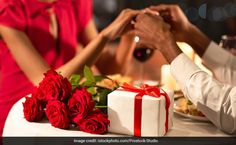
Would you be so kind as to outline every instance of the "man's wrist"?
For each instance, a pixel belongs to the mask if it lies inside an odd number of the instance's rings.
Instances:
[[[189,44],[189,45],[193,45],[193,42],[192,37],[188,37],[195,34],[193,33],[196,33],[196,29],[194,25],[192,24],[190,24],[188,28],[186,30],[184,36],[185,34],[185,42]]]
[[[168,62],[171,63],[178,55],[182,53],[182,52],[179,48],[174,39],[171,33],[167,34],[167,36],[165,40],[166,41],[162,43],[162,45],[163,43],[162,48],[159,49]]]
[[[172,48],[167,49],[167,51],[162,51],[162,53],[165,57],[168,62],[171,63],[176,57],[182,53],[182,52],[178,47],[177,45]]]
[[[186,43],[187,43],[194,48],[194,49],[198,54],[201,57],[205,53],[206,49],[210,43],[211,41],[204,33],[199,30],[196,26],[191,24],[185,35],[186,35]]]

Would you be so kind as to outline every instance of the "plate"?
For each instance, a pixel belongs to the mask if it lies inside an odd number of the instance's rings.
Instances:
[[[180,107],[177,105],[181,102],[178,102],[179,99],[177,99],[176,101],[175,99],[174,106],[174,113],[186,118],[187,118],[198,121],[210,122],[211,121],[207,118],[203,116],[201,116],[193,115],[182,112]]]
[[[174,113],[175,113],[183,117],[198,121],[210,122],[210,120],[208,118],[199,116],[195,116],[188,114],[187,114],[177,111],[174,109]]]

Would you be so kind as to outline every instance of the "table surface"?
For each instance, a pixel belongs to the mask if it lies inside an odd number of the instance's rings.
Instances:
[[[80,137],[81,136],[85,137],[92,136],[100,136],[83,132],[76,130],[65,130],[52,127],[47,121],[45,121],[38,123],[32,123],[28,122],[24,119],[23,112],[23,107],[22,102],[24,101],[24,97],[16,103],[11,110],[6,121],[4,129],[3,136],[7,137],[12,136],[22,136],[20,137],[27,136],[61,136],[71,136],[76,137],[76,136]],[[184,137],[188,136],[195,137],[199,136],[210,137],[222,136],[222,137],[231,135],[226,134],[215,127],[212,123],[208,122],[195,121],[188,118],[185,118],[176,114],[174,114],[173,119],[173,126],[170,130],[166,135],[167,136],[179,136]],[[126,135],[122,135],[107,133],[109,134],[102,135],[105,137],[109,136],[110,137],[125,136]]]

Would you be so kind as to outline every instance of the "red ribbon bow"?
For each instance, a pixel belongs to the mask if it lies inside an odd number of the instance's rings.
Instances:
[[[134,136],[141,136],[141,129],[142,111],[142,98],[144,95],[148,95],[152,97],[158,98],[162,96],[166,97],[165,98],[166,104],[166,117],[165,128],[165,132],[169,131],[168,130],[168,121],[169,111],[170,103],[170,99],[166,92],[161,93],[160,89],[158,87],[146,85],[147,84],[142,85],[140,88],[134,87],[126,83],[124,83],[122,87],[124,91],[127,91],[131,92],[138,93],[135,97],[134,114]]]

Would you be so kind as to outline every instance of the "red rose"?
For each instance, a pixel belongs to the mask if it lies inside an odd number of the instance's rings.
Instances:
[[[65,104],[64,103],[57,100],[56,101],[52,101],[48,102],[48,103],[46,107],[46,114],[48,119],[52,126],[63,129],[67,129],[69,126],[69,122],[68,111]]]
[[[37,98],[39,100],[41,101],[39,102],[42,102],[44,108],[45,108],[46,100],[45,96],[41,90],[37,88],[36,87],[32,93],[32,97]]]
[[[79,124],[80,120],[86,117],[89,113],[93,111],[94,105],[94,103],[92,99],[92,95],[90,93],[89,94],[85,88],[80,88],[82,89],[76,89],[71,98],[70,98],[68,102],[68,106],[71,118],[74,123]]]
[[[107,119],[107,115],[102,114],[101,111],[95,110],[97,111],[95,111],[89,115],[86,119],[81,120],[80,124],[79,125],[80,130],[86,132],[94,134],[102,134],[106,132],[107,132],[108,128],[108,126],[110,123],[111,122]]]
[[[71,95],[72,87],[70,83],[67,78],[63,78],[63,76],[59,75],[56,71],[52,70],[49,70],[48,72],[44,74],[45,76],[41,83],[40,83],[37,91],[36,92],[38,99],[43,101],[46,102],[54,100],[64,101],[65,100]]]
[[[42,103],[38,100],[36,99],[38,98],[31,96],[33,97],[26,97],[25,96],[26,100],[23,104],[23,108],[24,116],[28,122],[29,121],[32,122],[39,121],[43,118],[44,112],[42,105]]]

